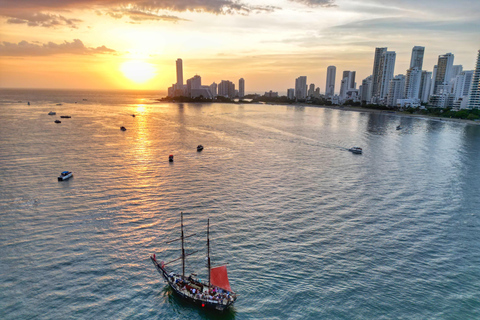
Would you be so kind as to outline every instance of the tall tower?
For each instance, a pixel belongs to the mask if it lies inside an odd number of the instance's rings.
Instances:
[[[437,94],[439,90],[439,86],[448,85],[451,78],[452,70],[453,66],[454,56],[452,53],[447,53],[447,54],[439,56],[437,66],[436,74],[434,80],[434,90],[433,94]]]
[[[298,78],[296,78],[295,83],[295,96],[297,100],[305,100],[307,96],[307,77],[305,76],[301,76]]]
[[[240,78],[239,81],[239,97],[242,98],[245,96],[245,80],[242,78]]]
[[[379,96],[380,99],[385,99],[388,93],[389,83],[394,77],[394,71],[395,65],[396,55],[395,51],[386,51],[382,56],[380,61],[381,65],[381,72]]]
[[[387,52],[387,48],[385,47],[379,48],[381,47],[375,49],[374,62],[373,66],[372,77],[372,96],[377,96],[377,98],[380,94],[381,82],[381,73],[382,69],[381,60],[382,56]]]
[[[405,76],[403,75],[398,75],[389,81],[389,88],[386,101],[386,105],[391,107],[395,107],[397,105],[397,101],[398,99],[402,99],[404,98],[405,84]]]
[[[405,98],[408,99],[418,99],[419,97],[420,91],[420,87],[422,74],[422,70],[421,70],[416,67],[414,67],[407,70],[406,80],[405,87]]]
[[[480,49],[478,52],[476,64],[470,88],[468,107],[470,109],[480,109]]]
[[[180,58],[176,60],[176,67],[177,83],[177,87],[180,88],[183,86],[183,65],[182,58],[181,60]]]
[[[410,68],[417,68],[420,70],[422,70],[423,62],[425,47],[419,46],[414,46],[412,50],[411,60],[410,64]]]
[[[329,66],[327,69],[326,87],[325,94],[326,97],[330,97],[334,95],[335,86],[336,68],[335,66]]]

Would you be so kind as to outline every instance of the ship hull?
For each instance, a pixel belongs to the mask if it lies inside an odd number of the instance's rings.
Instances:
[[[219,299],[221,300],[213,300],[206,298],[199,298],[196,295],[192,294],[186,290],[181,290],[178,285],[175,284],[174,277],[180,277],[180,276],[167,271],[164,266],[158,263],[154,257],[150,257],[153,263],[157,270],[163,277],[167,282],[174,292],[182,298],[192,303],[204,308],[212,309],[220,311],[223,311],[229,307],[233,304],[235,300]]]

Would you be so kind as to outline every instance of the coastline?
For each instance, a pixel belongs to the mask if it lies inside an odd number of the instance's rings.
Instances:
[[[400,111],[379,110],[375,109],[366,108],[350,106],[332,106],[322,105],[303,103],[294,103],[290,104],[278,102],[253,102],[248,104],[276,105],[295,106],[310,107],[325,108],[338,110],[342,111],[365,112],[395,115],[404,117],[408,117],[428,119],[433,120],[454,122],[473,125],[480,125],[480,121],[468,120],[469,119],[452,118],[442,117],[430,115],[418,114],[413,114]],[[171,101],[163,101],[160,99],[156,100],[160,103],[190,103],[197,104],[210,103],[216,103],[242,104],[242,102],[234,101],[229,102],[223,101],[193,101],[189,102]]]
[[[379,110],[366,108],[347,106],[324,106],[318,105],[318,107],[328,108],[333,109],[348,111],[361,112],[367,112],[385,114],[396,115],[404,117],[410,117],[427,119],[434,120],[454,122],[467,124],[474,125],[480,125],[480,121],[469,120],[465,119],[440,117],[428,115],[414,114],[407,113],[399,111],[393,111]],[[305,106],[315,106],[317,105],[306,104],[302,104]]]

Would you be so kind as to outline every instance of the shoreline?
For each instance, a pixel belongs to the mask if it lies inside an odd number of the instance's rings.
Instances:
[[[405,117],[422,118],[426,120],[433,120],[453,122],[474,125],[480,125],[480,121],[468,120],[469,119],[452,118],[433,116],[432,115],[414,114],[407,113],[400,111],[395,111],[381,110],[366,108],[350,106],[335,106],[319,105],[304,103],[294,103],[290,104],[274,102],[265,102],[259,103],[253,102],[255,103],[245,103],[251,105],[270,105],[291,106],[312,107],[333,109],[342,111],[365,112],[395,115]],[[211,102],[213,101],[205,102],[199,101],[185,102],[163,101],[158,100],[159,103],[185,103],[202,104],[206,103],[211,104],[219,103],[236,104],[243,104],[240,102],[234,102],[236,101],[228,102]]]
[[[396,115],[404,117],[422,118],[426,120],[434,120],[454,122],[475,125],[480,125],[480,121],[469,120],[467,119],[451,118],[441,117],[428,115],[414,114],[407,113],[399,111],[393,111],[379,110],[366,108],[347,106],[324,106],[318,105],[318,107],[333,109],[346,111],[363,112],[377,113],[382,114]],[[305,106],[313,106],[309,104],[305,104]]]

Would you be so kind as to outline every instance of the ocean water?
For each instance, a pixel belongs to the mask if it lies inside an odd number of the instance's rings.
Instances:
[[[0,99],[0,319],[480,319],[480,126],[382,113],[357,112],[314,107],[235,104],[156,104],[157,92],[105,92],[2,89]],[[227,263],[231,286],[240,295],[234,307],[222,314],[195,307],[174,296],[148,258],[153,253],[167,262],[180,256],[179,242],[165,243],[180,236],[180,212],[184,213],[187,234],[197,234],[187,239],[187,252],[202,250],[187,258],[187,272],[197,272],[201,278],[206,277],[205,261],[206,223],[210,217],[213,265]],[[62,170],[73,170],[74,178],[60,183],[56,178]],[[363,155],[355,155],[346,150],[353,145],[363,147]],[[62,115],[71,115],[60,124],[53,123]],[[168,154],[174,154],[175,162],[168,163]],[[198,144],[204,144],[203,152],[195,151]],[[50,111],[58,112],[56,116],[46,115]],[[180,271],[180,264],[170,266]]]

